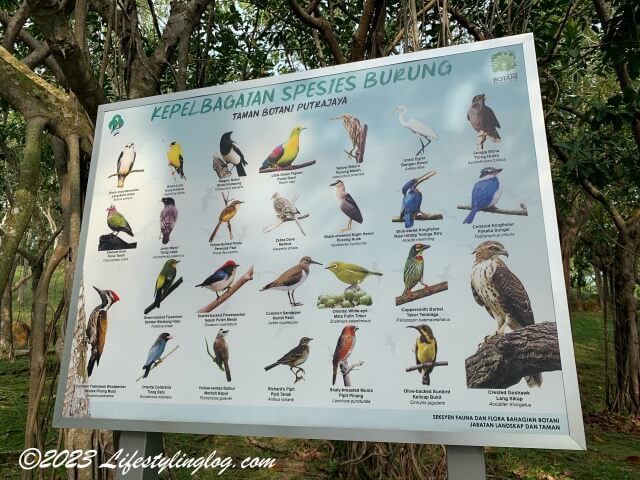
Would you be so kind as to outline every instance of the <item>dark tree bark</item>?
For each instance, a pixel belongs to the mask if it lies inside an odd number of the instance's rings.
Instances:
[[[547,371],[561,370],[561,363],[556,324],[552,322],[547,322],[532,325],[503,335],[496,335],[480,347],[476,353],[466,359],[467,388],[507,388],[517,383],[524,377]]]
[[[17,259],[16,259],[0,302],[0,360],[3,360],[13,362],[15,358],[13,346],[13,333],[12,329],[13,325],[12,304],[12,284],[15,274],[17,263]]]

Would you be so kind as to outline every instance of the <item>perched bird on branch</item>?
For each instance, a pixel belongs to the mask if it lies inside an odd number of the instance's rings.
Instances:
[[[303,256],[300,260],[298,264],[281,274],[277,279],[263,287],[260,291],[273,290],[287,291],[288,296],[291,306],[301,306],[302,304],[295,301],[294,295],[295,289],[299,287],[308,277],[310,264],[316,264],[321,265],[321,263],[314,261],[310,256]]]
[[[164,206],[160,214],[160,229],[162,241],[163,244],[167,244],[170,239],[170,235],[175,226],[178,216],[178,211],[173,198],[169,197],[161,198],[161,200]]]
[[[364,279],[371,275],[382,276],[382,273],[370,271],[364,267],[354,264],[339,261],[335,261],[330,263],[328,267],[324,267],[329,270],[341,281],[349,285],[346,290],[354,288],[364,281]]]
[[[269,155],[264,161],[260,169],[263,170],[269,168],[284,169],[289,168],[296,158],[299,152],[299,139],[301,131],[307,128],[303,127],[297,126],[291,132],[287,141],[282,144],[275,147]]]
[[[154,304],[155,308],[159,308],[162,301],[168,294],[171,287],[176,279],[177,272],[176,265],[181,261],[173,259],[170,259],[166,261],[157,278],[155,286],[155,299]]]
[[[218,366],[221,370],[225,372],[226,378],[229,383],[231,380],[231,375],[229,365],[229,351],[227,343],[225,338],[229,330],[225,330],[220,328],[214,341],[213,345],[213,349],[215,357],[215,361]]]
[[[302,337],[299,342],[299,344],[284,355],[277,361],[265,367],[264,370],[267,371],[279,365],[284,365],[289,366],[295,377],[294,383],[304,378],[302,376],[305,372],[303,368],[300,367],[308,358],[310,351],[309,343],[314,339],[307,337]]]
[[[486,167],[481,170],[479,179],[475,184],[472,191],[471,210],[464,220],[463,224],[469,224],[473,223],[475,216],[482,208],[495,207],[501,196],[502,192],[502,185],[497,176],[502,170],[494,167]]]
[[[230,238],[232,238],[230,222],[232,218],[236,215],[243,201],[233,200],[224,207],[219,216],[219,220],[217,224],[209,238],[209,243],[213,243],[213,241],[222,223],[227,223],[230,235]]]
[[[117,211],[115,206],[111,205],[107,210],[107,226],[111,229],[113,234],[117,236],[121,231],[133,237],[134,235],[130,226],[124,215]]]
[[[222,135],[220,142],[220,152],[224,161],[235,166],[238,176],[246,176],[246,172],[244,167],[248,164],[242,152],[237,145],[231,138],[232,132],[227,132]]]
[[[295,197],[293,201],[286,198],[275,192],[272,196],[273,207],[277,217],[282,222],[294,220],[304,236],[305,233],[299,220],[300,213],[294,203]]]
[[[225,291],[229,289],[234,280],[237,269],[240,266],[232,260],[228,260],[211,275],[200,284],[196,285],[196,287],[202,287],[207,288],[216,293],[216,296],[219,297],[219,292]]]
[[[500,256],[508,256],[508,252],[500,242],[491,240],[483,242],[474,250],[475,260],[471,273],[471,287],[474,298],[479,305],[484,307],[491,316],[497,323],[497,329],[495,334],[485,338],[485,342],[491,337],[495,335],[502,335],[507,326],[512,330],[519,329],[535,323],[531,304],[528,294],[519,278],[511,272]],[[529,387],[541,386],[542,380],[541,374],[524,377]]]
[[[147,359],[143,367],[144,373],[143,378],[147,378],[149,373],[151,369],[154,364],[158,364],[162,361],[161,358],[166,346],[167,341],[174,338],[168,333],[161,333],[151,347],[148,353]]]
[[[172,177],[176,172],[183,180],[187,180],[184,173],[184,160],[182,151],[180,143],[175,142],[171,142],[167,155],[169,165],[172,170]]]
[[[421,144],[421,149],[415,154],[418,156],[423,153],[426,147],[430,144],[432,140],[437,140],[438,136],[432,129],[423,123],[416,119],[405,120],[405,114],[407,111],[407,106],[401,105],[396,108],[396,112],[399,112],[399,120],[401,125],[417,136]]]
[[[86,337],[91,348],[91,352],[87,367],[87,374],[90,378],[95,365],[98,365],[105,345],[108,323],[108,319],[107,312],[111,306],[120,300],[117,294],[111,290],[101,290],[94,286],[94,288],[100,296],[101,303],[92,311],[89,317],[86,330]]]
[[[364,133],[364,129],[362,124],[359,119],[348,114],[344,114],[333,118],[330,120],[343,120],[344,127],[348,134],[350,140],[352,144],[352,147],[350,151],[346,152],[348,156],[356,158],[357,154],[352,153],[358,149],[361,142]]]
[[[349,219],[347,227],[340,231],[344,232],[351,230],[353,221],[362,224],[363,220],[362,214],[354,199],[350,194],[346,192],[344,181],[338,180],[329,186],[336,186],[336,196],[341,210]]]
[[[493,110],[485,104],[486,98],[485,94],[474,95],[470,108],[467,113],[467,118],[471,125],[478,134],[478,139],[477,146],[479,150],[483,149],[487,136],[495,143],[498,143],[502,140],[497,130],[501,126]]]
[[[343,329],[336,345],[332,361],[332,385],[335,385],[337,376],[337,371],[340,364],[348,359],[356,344],[356,332],[359,328],[352,325],[346,325]]]
[[[404,279],[405,289],[403,295],[409,295],[414,287],[419,283],[428,288],[428,285],[424,283],[423,277],[424,271],[424,262],[422,252],[431,247],[428,245],[417,243],[412,246],[409,252],[404,269]]]
[[[136,153],[133,142],[132,142],[125,145],[123,150],[120,153],[117,162],[118,188],[124,188],[124,182],[126,177],[133,168],[136,157]]]
[[[437,174],[437,171],[430,171],[419,177],[410,180],[403,185],[402,190],[403,198],[402,209],[400,213],[400,217],[404,222],[405,228],[409,228],[413,227],[416,215],[421,211],[422,194],[418,187],[419,184]]]
[[[437,342],[430,327],[426,325],[422,325],[416,326],[410,325],[405,328],[412,328],[418,331],[420,335],[418,337],[415,342],[415,357],[416,365],[420,365],[424,363],[436,361],[437,353]],[[422,385],[430,385],[430,374],[435,367],[431,367],[418,369],[422,376]]]

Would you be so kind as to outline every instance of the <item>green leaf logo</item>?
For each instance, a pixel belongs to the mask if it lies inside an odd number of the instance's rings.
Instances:
[[[118,134],[120,129],[124,126],[124,121],[120,114],[116,114],[111,120],[108,125],[108,127],[110,130],[111,134],[115,136],[116,135]]]
[[[513,51],[502,51],[492,55],[491,60],[492,71],[495,73],[505,72],[509,72],[515,69],[517,65],[516,56]]]

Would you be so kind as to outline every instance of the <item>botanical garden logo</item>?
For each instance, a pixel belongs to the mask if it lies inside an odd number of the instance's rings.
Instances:
[[[112,118],[108,125],[108,129],[109,128],[112,135],[114,136],[118,134],[120,129],[124,126],[124,121],[120,114],[115,114]]]
[[[491,55],[491,67],[493,74],[493,83],[496,84],[517,80],[518,76],[515,70],[517,66],[517,59],[514,51],[501,51]]]

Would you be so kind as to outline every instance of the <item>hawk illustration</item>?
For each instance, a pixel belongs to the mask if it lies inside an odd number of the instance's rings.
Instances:
[[[496,241],[484,241],[474,250],[475,260],[471,274],[471,287],[474,298],[480,306],[484,306],[487,311],[497,322],[498,327],[494,335],[503,334],[506,327],[514,330],[534,324],[534,317],[529,297],[522,283],[509,269],[499,256],[503,255],[508,257],[508,253],[502,244]],[[542,377],[540,373],[525,377],[528,387],[541,386]]]

